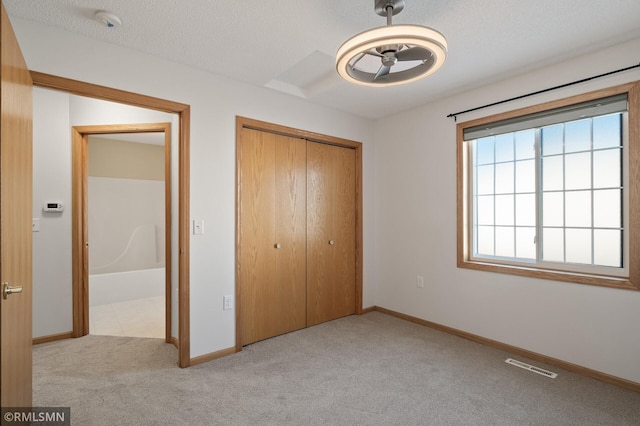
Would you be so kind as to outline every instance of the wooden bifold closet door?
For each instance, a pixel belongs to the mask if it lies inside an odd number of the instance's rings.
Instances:
[[[356,230],[355,205],[356,201],[355,184],[355,151],[352,149],[308,141],[307,146],[307,327],[355,313],[355,283],[356,263],[355,254]]]
[[[241,346],[356,313],[356,183],[357,179],[356,152],[354,148],[310,141],[302,137],[294,137],[238,126],[238,259],[239,333],[238,342]]]
[[[240,289],[242,336],[243,345],[306,327],[306,144],[304,140],[243,128],[239,146],[240,164],[240,248],[240,273],[242,284]]]

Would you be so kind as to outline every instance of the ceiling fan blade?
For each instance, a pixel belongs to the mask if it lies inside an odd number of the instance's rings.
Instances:
[[[386,75],[389,74],[391,67],[389,66],[381,65],[374,78],[374,80],[378,80],[377,79]]]
[[[396,53],[397,61],[416,61],[420,60],[424,61],[430,58],[431,54],[428,50],[418,47],[415,47],[404,50],[401,50]]]

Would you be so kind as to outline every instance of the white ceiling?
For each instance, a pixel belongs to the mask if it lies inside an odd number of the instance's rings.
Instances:
[[[339,46],[351,36],[374,27],[386,25],[385,19],[373,13],[374,0],[20,0],[3,0],[9,15],[64,29],[68,31],[151,54],[254,85],[267,87],[304,98],[311,102],[350,112],[366,118],[376,119],[533,69],[625,41],[640,37],[640,0],[406,0],[404,10],[393,18],[394,24],[416,24],[432,27],[445,35],[450,48],[443,69],[425,79],[404,86],[371,88],[352,85],[341,80],[335,71],[334,56]],[[121,18],[123,26],[113,29],[107,28],[93,19],[97,10],[111,11]],[[639,52],[629,52],[629,65],[638,64]],[[541,90],[549,86],[540,81]]]

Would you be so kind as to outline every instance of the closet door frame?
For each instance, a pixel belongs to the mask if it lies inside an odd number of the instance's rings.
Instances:
[[[362,299],[363,283],[363,263],[362,186],[362,143],[350,140],[288,127],[236,115],[236,254],[236,290],[235,294],[236,328],[236,352],[242,351],[242,324],[240,312],[241,306],[241,293],[242,279],[240,272],[241,247],[240,242],[240,196],[241,192],[240,171],[240,160],[239,149],[241,130],[245,128],[297,138],[310,141],[354,149],[356,164],[356,194],[355,217],[356,223],[355,272],[355,288],[356,292],[355,299],[355,315],[363,315]]]

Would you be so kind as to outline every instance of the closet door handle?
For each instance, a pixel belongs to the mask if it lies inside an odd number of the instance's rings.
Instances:
[[[281,244],[280,243],[276,243],[274,246],[274,248],[279,249],[281,248]]]
[[[329,245],[334,245],[335,243],[336,242],[332,239],[333,240],[329,240]]]

